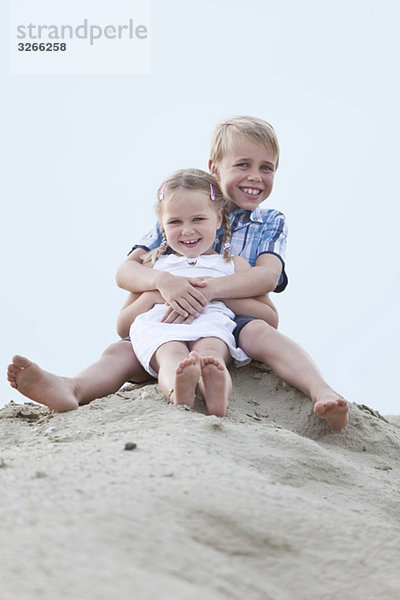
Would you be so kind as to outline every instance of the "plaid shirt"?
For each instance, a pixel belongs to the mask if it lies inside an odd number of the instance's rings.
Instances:
[[[285,264],[287,229],[285,216],[277,210],[258,207],[252,211],[241,209],[236,209],[230,213],[231,223],[231,244],[230,251],[233,256],[238,255],[244,257],[253,267],[260,255],[267,253],[276,255],[282,261],[282,272],[275,292],[281,292],[286,288],[288,281],[285,271]],[[129,254],[136,248],[151,250],[160,246],[162,239],[162,234],[158,225],[141,239],[139,243],[133,247]],[[214,246],[215,251],[221,254],[222,250],[224,232],[222,227],[218,230]]]

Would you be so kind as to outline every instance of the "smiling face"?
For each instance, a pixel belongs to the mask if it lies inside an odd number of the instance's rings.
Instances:
[[[220,184],[222,191],[230,200],[231,204],[230,209],[240,208],[248,210],[252,210],[270,195],[273,185],[275,171],[276,157],[275,153],[264,146],[250,141],[236,140],[218,164],[209,163],[210,170]]]
[[[161,218],[161,224],[169,246],[178,254],[191,258],[206,254],[214,253],[213,246],[217,231],[221,225],[222,221],[221,211],[217,211],[213,205],[209,195],[204,192],[183,189],[179,188],[168,197],[164,199]]]

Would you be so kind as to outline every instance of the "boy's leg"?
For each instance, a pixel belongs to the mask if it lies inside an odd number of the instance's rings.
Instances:
[[[158,382],[163,394],[175,404],[180,405],[184,404],[193,408],[196,388],[201,374],[200,359],[196,352],[189,352],[189,349],[185,342],[172,341],[163,344],[159,347],[152,358],[151,365],[154,370],[158,371]]]
[[[109,346],[98,360],[76,376],[71,378],[61,377],[45,371],[36,364],[21,356],[15,356],[8,368],[8,378],[10,385],[32,400],[41,403],[58,412],[62,412],[74,409],[93,400],[116,392],[126,381],[131,380],[142,382],[150,378],[149,374],[142,368],[133,351],[131,343],[127,341],[119,341]]]
[[[191,344],[191,348],[199,354],[201,366],[201,378],[199,382],[199,390],[205,401],[209,414],[220,416],[225,416],[232,390],[232,380],[226,365],[230,357],[228,349],[225,343],[221,340],[214,337],[203,338]]]
[[[243,327],[239,334],[239,345],[252,359],[265,363],[270,367],[285,381],[299,389],[313,401],[315,415],[327,420],[332,429],[340,430],[348,423],[348,406],[346,401],[326,383],[317,367],[309,355],[295,342],[261,320],[253,320]]]

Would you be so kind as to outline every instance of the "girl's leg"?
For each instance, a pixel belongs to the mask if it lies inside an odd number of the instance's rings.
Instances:
[[[295,342],[261,320],[254,320],[245,325],[239,335],[239,346],[253,359],[264,363],[269,366],[285,381],[299,389],[314,402],[314,412],[321,418],[326,419],[332,429],[340,430],[348,423],[348,406],[346,401],[326,383],[317,367],[309,355]]]
[[[228,406],[232,390],[232,382],[229,372],[226,367],[230,355],[226,344],[218,338],[211,337],[209,338],[203,338],[191,344],[191,348],[200,355],[201,374],[201,378],[199,382],[199,390],[205,401],[209,414],[215,415],[220,417],[225,416]]]
[[[106,396],[115,392],[128,380],[139,382],[148,380],[149,376],[139,363],[133,351],[131,343],[126,341],[120,341],[109,346],[98,360],[76,376],[72,378],[61,377],[43,370],[36,364],[21,356],[15,356],[8,368],[8,379],[11,386],[32,400],[41,403],[58,412],[62,412],[74,409],[95,399]]]
[[[179,405],[184,404],[193,408],[196,388],[201,374],[200,359],[199,355],[195,352],[189,352],[188,346],[183,342],[172,341],[166,343],[159,347],[152,358],[151,365],[158,373],[158,381],[163,394],[175,404]]]

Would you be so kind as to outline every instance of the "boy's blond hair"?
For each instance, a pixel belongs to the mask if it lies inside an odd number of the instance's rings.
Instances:
[[[215,129],[211,140],[210,159],[215,164],[220,163],[224,156],[229,150],[234,140],[250,141],[264,146],[270,150],[275,154],[276,158],[275,168],[277,168],[279,163],[279,143],[275,132],[272,126],[267,122],[259,118],[248,116],[237,116],[220,123]]]

